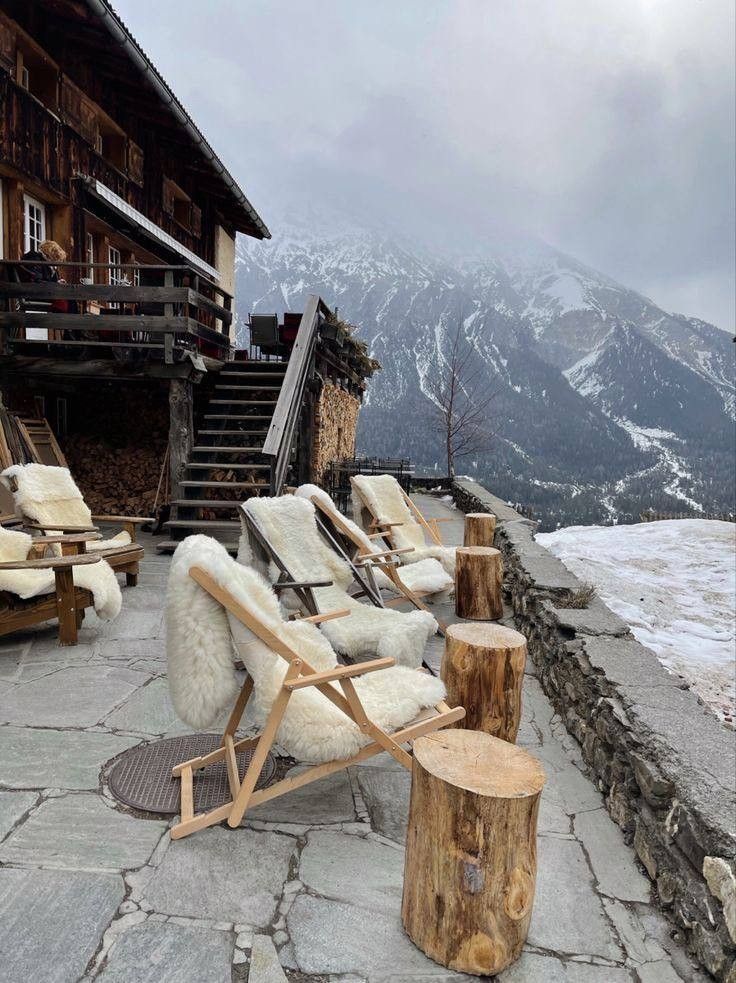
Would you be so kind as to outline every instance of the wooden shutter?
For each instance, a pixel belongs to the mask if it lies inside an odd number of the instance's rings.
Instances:
[[[79,89],[64,76],[62,76],[61,85],[61,114],[64,121],[80,133],[82,129],[82,95]]]
[[[202,212],[200,208],[193,203],[191,203],[190,218],[190,230],[193,236],[197,238],[201,237],[202,225]]]
[[[97,114],[95,105],[81,95],[80,108],[80,132],[84,139],[95,146],[96,143],[98,128]]]
[[[175,199],[174,190],[167,178],[163,178],[162,205],[162,209],[165,214],[169,216],[173,216]]]
[[[129,139],[128,144],[127,165],[129,178],[138,185],[142,186],[144,182],[144,157],[142,149]]]

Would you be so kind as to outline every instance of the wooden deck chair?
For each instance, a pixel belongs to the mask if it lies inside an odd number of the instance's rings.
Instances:
[[[371,537],[385,539],[391,548],[413,547],[413,552],[402,556],[402,562],[415,563],[428,557],[436,558],[454,578],[455,548],[443,545],[439,530],[439,522],[451,521],[449,517],[426,519],[416,505],[401,487],[395,477],[388,475],[355,475],[350,478],[353,501],[353,511],[355,522]]]
[[[12,492],[17,513],[22,518],[26,528],[46,534],[50,532],[71,533],[98,532],[97,522],[114,522],[123,526],[122,531],[110,538],[86,543],[86,550],[99,552],[116,573],[125,573],[127,586],[136,586],[141,561],[144,555],[143,548],[135,541],[137,525],[152,521],[150,518],[112,515],[92,515],[80,491],[67,468],[32,463],[24,465],[13,465],[0,474],[3,485]]]
[[[352,618],[327,623],[323,629],[334,649],[351,660],[381,656],[393,656],[398,664],[417,666],[421,664],[428,639],[438,630],[437,622],[431,612],[423,610],[397,611],[385,608],[379,594],[377,603],[360,567],[368,564],[354,563],[325,540],[318,526],[315,507],[310,501],[292,494],[273,498],[253,497],[240,506],[244,532],[241,537],[238,559],[254,566],[278,586],[284,580],[300,583],[318,582],[306,588],[312,602],[301,609],[303,614],[314,615],[328,610],[348,609]],[[363,586],[371,604],[361,603],[349,590],[354,585]],[[264,556],[257,555],[251,533],[257,529],[258,541],[255,545],[264,549]],[[284,601],[288,605],[290,599],[287,594]]]
[[[218,750],[177,764],[172,774],[181,781],[180,821],[170,830],[174,840],[223,821],[235,829],[249,809],[385,751],[410,770],[412,757],[403,745],[461,719],[466,714],[462,707],[451,709],[444,701],[444,687],[441,681],[421,671],[393,666],[393,659],[383,658],[348,666],[335,664],[334,653],[315,625],[337,619],[346,612],[329,612],[294,622],[285,621],[270,585],[255,571],[231,559],[222,545],[198,535],[187,539],[178,547],[170,576],[167,635],[171,673],[171,651],[179,658],[189,645],[194,660],[202,655],[195,628],[187,619],[206,609],[209,620],[207,655],[215,665],[233,655],[222,650],[232,642],[247,671],[245,682],[234,693],[234,704]],[[198,815],[194,811],[194,773],[222,760],[226,765],[231,797],[227,803]],[[275,744],[310,767],[267,788],[254,790],[267,755]],[[238,740],[237,728],[248,705],[261,723],[258,735]],[[184,677],[194,686],[191,694],[172,688],[173,705],[186,704],[190,695],[200,696],[189,665]],[[248,748],[254,753],[245,773],[240,775],[236,754]],[[210,679],[212,666],[201,667]]]
[[[0,637],[51,620],[59,620],[59,645],[77,645],[80,628],[87,608],[94,606],[101,617],[114,618],[120,609],[120,588],[111,570],[99,554],[39,556],[36,551],[38,542],[22,531],[0,528]],[[78,534],[73,536],[51,536],[44,540],[45,547],[68,542],[78,542],[84,537],[91,539],[93,534]]]
[[[436,559],[430,558],[402,567],[398,566],[398,559],[413,551],[413,547],[388,548],[369,538],[363,530],[340,512],[328,494],[315,485],[307,484],[295,489],[295,495],[310,499],[317,511],[319,520],[326,526],[326,532],[334,539],[341,539],[346,552],[359,562],[369,564],[366,568],[366,574],[371,575],[377,591],[386,590],[398,596],[386,602],[389,606],[407,601],[418,609],[429,610],[422,598],[446,594],[455,587],[453,579]],[[446,625],[438,619],[441,633],[445,633]]]

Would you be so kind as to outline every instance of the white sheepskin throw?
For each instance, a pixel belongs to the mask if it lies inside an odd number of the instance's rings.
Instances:
[[[56,523],[62,526],[94,526],[90,511],[68,469],[59,467],[31,463],[24,465],[13,465],[0,473],[0,481],[13,493],[16,512],[22,519],[49,527]],[[129,545],[132,537],[126,532],[122,532],[111,538],[86,544],[89,552]]]
[[[286,622],[270,585],[255,571],[231,559],[222,545],[204,536],[192,536],[182,542],[175,553],[170,575],[167,605],[167,646],[171,697],[178,714],[187,724],[201,729],[210,725],[219,712],[233,704],[239,686],[232,664],[233,646],[255,684],[250,706],[259,725],[267,718],[288,667],[286,662],[187,575],[192,566],[200,566],[296,654],[318,671],[336,666],[335,654],[318,628],[305,622]],[[299,761],[316,764],[350,756],[371,741],[354,722],[314,688],[294,691],[277,734],[278,744]],[[369,717],[384,729],[395,729],[412,720],[422,709],[436,704],[446,694],[441,681],[427,674],[399,667],[368,674],[354,683]]]
[[[289,495],[276,498],[251,498],[242,506],[282,560],[295,580],[306,582],[332,580],[332,586],[313,590],[320,612],[349,608],[352,616],[323,623],[321,629],[335,649],[354,660],[377,657],[393,657],[399,665],[419,667],[428,639],[437,631],[437,622],[429,612],[415,611],[407,613],[380,608],[361,603],[350,596],[347,590],[353,579],[349,565],[330,547],[318,530],[313,503],[304,498]],[[238,557],[246,563],[251,553],[245,524]],[[272,581],[277,579],[271,570]]]
[[[411,564],[397,572],[403,584],[411,590],[446,596],[455,588],[453,579],[436,559],[428,558]],[[369,539],[366,533],[354,521],[340,513],[332,499],[324,490],[313,484],[305,484],[296,489],[294,494],[309,500],[317,499],[329,515],[338,519],[350,530],[353,542],[364,555],[379,554],[383,546],[383,542]],[[377,585],[381,590],[387,590],[393,593],[400,593],[398,587],[383,571],[376,569],[373,574]]]
[[[95,611],[100,618],[107,620],[114,619],[120,612],[122,604],[121,590],[114,572],[102,559],[99,563],[75,567],[72,572],[74,585],[88,590],[92,593]],[[23,570],[0,570],[0,588],[23,599],[27,599],[55,592],[55,577],[52,569],[27,569]],[[11,562],[25,560],[32,546],[40,541],[25,533],[0,527],[0,562]]]
[[[412,547],[414,552],[402,555],[402,564],[412,564],[427,558],[435,558],[440,562],[449,575],[454,578],[455,564],[455,548],[425,543],[425,530],[418,522],[406,503],[400,485],[392,475],[356,475],[350,479],[353,487],[352,503],[355,522],[362,523],[363,511],[366,506],[380,523],[402,523],[391,528],[391,536],[397,548]]]

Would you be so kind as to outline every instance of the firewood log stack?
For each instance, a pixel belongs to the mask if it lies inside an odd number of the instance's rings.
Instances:
[[[152,512],[166,447],[162,445],[146,446],[129,445],[121,447],[113,447],[96,437],[78,435],[67,439],[64,449],[70,469],[91,511],[96,514],[147,515]]]

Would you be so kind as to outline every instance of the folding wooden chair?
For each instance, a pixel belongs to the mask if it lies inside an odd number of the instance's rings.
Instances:
[[[171,830],[172,838],[177,839],[224,821],[232,828],[237,827],[249,809],[385,751],[407,769],[411,769],[411,756],[403,746],[419,737],[456,722],[466,714],[462,706],[452,709],[442,700],[392,731],[377,725],[367,714],[354,680],[367,674],[384,671],[393,665],[393,659],[384,658],[349,666],[335,665],[332,669],[319,671],[310,664],[295,644],[290,644],[258,616],[256,612],[241,602],[203,567],[191,566],[188,575],[229,613],[231,622],[242,626],[248,635],[262,644],[273,657],[284,661],[287,669],[261,731],[257,736],[236,740],[237,729],[257,681],[249,673],[240,691],[223,734],[222,746],[213,752],[181,763],[173,769],[173,775],[181,780],[180,820]],[[294,694],[300,691],[317,692],[349,719],[366,742],[354,755],[321,761],[295,776],[285,778],[270,787],[256,791],[255,786],[269,751],[273,746]],[[223,805],[201,814],[194,813],[194,773],[224,759],[232,798]],[[246,749],[254,751],[250,763],[241,777],[235,754]],[[315,624],[342,616],[346,612],[330,612],[303,619]],[[263,665],[262,659],[252,659],[253,672]],[[402,673],[423,675],[416,670],[406,670]]]
[[[382,587],[399,596],[383,602],[386,607],[408,602],[420,610],[430,611],[439,623],[441,635],[445,634],[446,626],[420,599],[434,596],[452,588],[453,582],[438,562],[429,558],[423,562],[437,567],[429,573],[442,580],[443,586],[433,590],[423,586],[422,578],[407,576],[407,571],[413,572],[414,565],[402,568],[398,566],[397,559],[413,552],[413,547],[383,548],[341,514],[326,492],[308,485],[297,489],[295,493],[310,500],[318,512],[318,520],[326,535],[336,546],[342,541],[339,547],[343,555],[352,557],[352,561],[365,566],[366,575],[379,595]],[[384,575],[383,579],[374,577],[373,569]],[[412,587],[404,578],[418,581]]]
[[[350,478],[353,496],[354,518],[370,537],[384,539],[391,548],[412,546],[414,553],[406,556],[407,562],[415,562],[428,556],[433,556],[448,564],[450,555],[454,558],[454,548],[443,544],[439,529],[439,523],[451,521],[449,517],[426,518],[392,475],[357,475]]]

